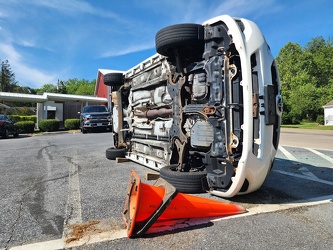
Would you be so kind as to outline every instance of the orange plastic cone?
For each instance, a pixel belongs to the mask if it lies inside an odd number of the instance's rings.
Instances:
[[[141,183],[140,177],[132,169],[130,177],[130,180],[127,197],[125,203],[123,214],[123,218],[127,227],[127,231],[128,237],[142,236],[156,220],[164,220],[190,218],[219,217],[238,214],[246,212],[244,208],[238,205],[227,203],[217,201],[185,194],[177,192],[175,188],[165,181],[162,180],[157,186]]]

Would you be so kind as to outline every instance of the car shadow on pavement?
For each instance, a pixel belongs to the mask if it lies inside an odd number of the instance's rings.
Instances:
[[[325,197],[333,194],[333,180],[333,169],[328,167],[320,167],[300,162],[296,162],[280,158],[276,158],[272,170],[261,188],[255,192],[249,194],[236,196],[230,199],[230,201],[241,203],[256,204],[279,204],[315,199],[319,197]]]

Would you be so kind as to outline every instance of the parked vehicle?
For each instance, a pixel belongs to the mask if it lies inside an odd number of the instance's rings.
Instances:
[[[0,134],[2,137],[3,138],[7,138],[10,136],[8,135],[13,135],[14,137],[18,137],[19,135],[19,129],[15,124],[15,122],[5,115],[4,114],[0,114]]]
[[[279,141],[282,103],[278,70],[270,49],[257,25],[251,21],[241,18],[234,18],[224,15],[209,20],[202,24],[178,24],[164,28],[156,34],[156,49],[158,53],[123,74],[119,73],[105,74],[104,83],[112,88],[114,148],[107,149],[106,155],[110,160],[121,155],[147,167],[160,171],[160,176],[175,186],[180,192],[193,193],[207,191],[214,195],[225,197],[249,193],[260,188],[272,168]]]
[[[111,114],[107,106],[101,105],[88,105],[84,107],[83,107],[82,111],[80,114],[80,129],[82,133],[86,133],[98,129],[111,131],[112,125],[112,119]]]

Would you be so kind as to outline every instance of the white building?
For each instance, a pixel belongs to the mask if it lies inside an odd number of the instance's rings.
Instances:
[[[329,125],[333,125],[333,100],[331,101],[325,105],[323,106],[324,110],[324,125],[329,126]]]

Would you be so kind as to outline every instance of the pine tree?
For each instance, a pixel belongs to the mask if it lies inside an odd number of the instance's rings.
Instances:
[[[15,76],[15,75],[11,69],[9,64],[8,60],[4,60],[6,61],[1,61],[0,78],[1,91],[4,92],[9,92],[16,87]]]

